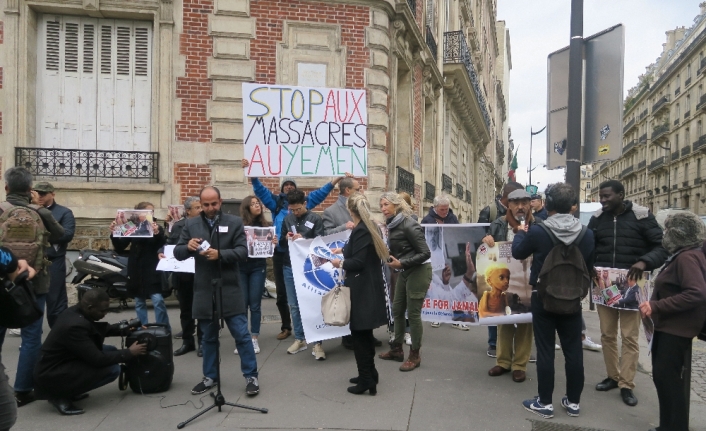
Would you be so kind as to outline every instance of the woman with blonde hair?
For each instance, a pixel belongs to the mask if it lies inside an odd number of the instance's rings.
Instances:
[[[389,254],[387,248],[371,215],[370,206],[366,197],[358,192],[348,198],[347,206],[355,226],[352,230],[348,242],[342,250],[334,250],[338,253],[343,252],[343,259],[336,259],[331,262],[334,266],[345,270],[345,285],[350,287],[351,311],[350,328],[358,372],[358,376],[349,380],[357,385],[348,388],[348,393],[359,394],[369,391],[370,395],[375,395],[378,381],[378,373],[374,366],[375,344],[373,330],[387,323],[384,282],[382,271],[382,261],[387,261]]]
[[[389,352],[380,355],[380,359],[404,362],[400,368],[401,371],[410,371],[420,366],[421,361],[419,353],[421,346],[423,330],[421,319],[421,311],[424,299],[432,278],[432,269],[429,261],[431,253],[426,243],[424,229],[411,217],[412,209],[396,192],[386,192],[380,198],[380,209],[386,219],[390,256],[387,263],[390,268],[398,272],[393,305],[395,337]],[[411,334],[412,344],[408,358],[405,362],[402,346],[405,330],[405,311],[407,312]]]

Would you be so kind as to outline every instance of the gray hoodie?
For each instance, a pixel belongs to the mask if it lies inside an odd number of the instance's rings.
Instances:
[[[543,223],[546,226],[553,232],[557,239],[569,246],[579,235],[582,229],[582,224],[577,218],[570,214],[556,214],[547,218]]]

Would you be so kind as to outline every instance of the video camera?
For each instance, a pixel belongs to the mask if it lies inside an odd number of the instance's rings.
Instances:
[[[123,336],[129,335],[132,331],[138,329],[143,325],[139,319],[135,318],[130,320],[123,320],[118,323],[118,328],[120,332]]]

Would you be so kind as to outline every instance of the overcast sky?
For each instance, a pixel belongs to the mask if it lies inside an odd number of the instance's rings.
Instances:
[[[570,33],[570,0],[498,0],[497,20],[505,20],[510,33],[512,62],[512,70],[510,74],[510,125],[516,149],[519,144],[517,177],[519,182],[526,184],[528,180],[527,170],[529,165],[530,131],[540,129],[546,125],[546,109],[547,79],[546,74],[547,54],[569,45]],[[654,62],[662,51],[662,45],[666,40],[665,31],[681,26],[691,27],[694,19],[700,12],[699,3],[703,0],[584,0],[584,38],[619,23],[625,26],[624,94],[637,83],[638,76],[645,72],[645,67]],[[564,180],[563,170],[548,171],[542,167],[532,171],[532,179],[541,191],[550,183]],[[532,155],[532,167],[546,163],[546,133],[534,136]]]

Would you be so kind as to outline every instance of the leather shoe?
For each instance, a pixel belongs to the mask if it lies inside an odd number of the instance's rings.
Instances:
[[[183,355],[192,351],[195,351],[196,349],[192,343],[185,342],[182,346],[173,353],[174,356],[179,356]]]
[[[596,390],[599,391],[608,391],[612,389],[618,388],[618,382],[609,377],[608,377],[596,385]]]
[[[526,379],[526,375],[525,371],[518,370],[514,370],[512,373],[512,378],[514,382],[519,382],[517,383],[524,382]]]
[[[629,406],[635,406],[639,403],[637,399],[632,391],[632,390],[625,388],[621,388],[621,395],[623,402]]]
[[[70,400],[66,399],[60,399],[56,400],[49,400],[49,403],[53,405],[59,412],[60,414],[65,415],[79,415],[84,413],[84,410],[77,407],[72,404]]]
[[[36,400],[35,396],[34,391],[28,391],[24,392],[15,392],[15,394],[14,395],[17,403],[17,407],[22,407]]]
[[[74,402],[80,401],[89,397],[89,395],[88,393],[84,393],[75,396],[71,398],[71,401]]]
[[[200,344],[197,350],[197,356],[199,357],[203,357],[203,352],[202,347]]]
[[[511,370],[496,365],[487,372],[491,376],[499,376],[506,373],[510,372]]]

